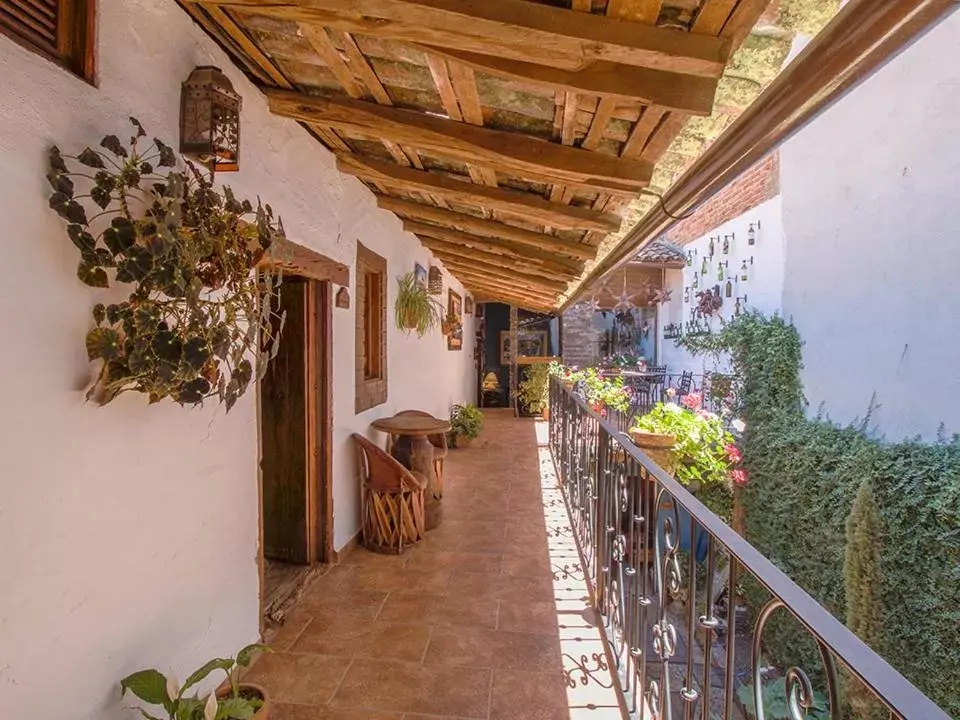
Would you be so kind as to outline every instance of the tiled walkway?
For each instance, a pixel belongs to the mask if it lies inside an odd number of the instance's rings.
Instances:
[[[587,675],[576,668],[579,660],[593,670],[603,654],[562,499],[546,444],[546,423],[514,418],[503,411],[487,411],[485,431],[471,448],[452,450],[447,458],[443,523],[418,547],[400,557],[376,555],[359,547],[338,567],[312,584],[273,642],[275,653],[262,656],[248,678],[267,687],[276,706],[270,720],[440,720],[469,719],[510,720],[621,719],[608,670]]]

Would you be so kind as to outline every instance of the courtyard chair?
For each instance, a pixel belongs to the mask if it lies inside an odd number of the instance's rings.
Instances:
[[[444,459],[448,453],[448,442],[446,433],[436,433],[426,437],[433,447],[434,468],[437,478],[437,482],[436,486],[438,499],[442,497],[443,491],[443,467]],[[430,413],[420,410],[405,410],[396,414],[400,416],[434,417]],[[392,453],[396,438],[391,435],[390,442],[390,449]]]
[[[401,463],[364,436],[354,433],[352,437],[357,445],[362,482],[362,528],[364,545],[373,552],[399,555],[407,547],[421,542],[425,532],[425,492],[428,481],[423,475],[409,471]]]
[[[692,384],[693,376],[692,372],[683,372],[677,385],[677,393],[679,399],[690,393]]]

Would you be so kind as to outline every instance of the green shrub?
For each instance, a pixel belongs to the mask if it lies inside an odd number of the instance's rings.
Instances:
[[[867,643],[950,715],[960,716],[960,591],[960,439],[927,444],[916,441],[884,443],[866,435],[869,418],[856,426],[840,427],[819,418],[806,419],[800,381],[801,341],[794,327],[780,318],[749,313],[733,321],[719,335],[684,344],[699,352],[729,353],[739,389],[736,393],[746,425],[742,446],[750,481],[743,490],[748,540],[839,619],[846,620],[849,600],[843,586],[848,517],[864,481],[872,487],[883,539],[879,563],[883,570],[875,600],[882,609],[879,632]],[[814,674],[821,665],[814,641],[787,613],[778,613],[770,622],[764,635],[764,648],[780,664],[795,664]],[[753,583],[744,582],[750,609],[756,611],[769,595]]]
[[[482,430],[484,423],[484,418],[482,413],[475,405],[469,404],[456,404],[451,409],[451,432],[455,435],[471,439],[476,438]]]

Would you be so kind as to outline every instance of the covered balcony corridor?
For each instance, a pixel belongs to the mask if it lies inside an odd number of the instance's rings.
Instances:
[[[247,678],[266,687],[275,705],[270,720],[408,720],[421,719],[560,720],[568,718],[623,718],[550,452],[547,423],[514,418],[508,410],[485,411],[485,430],[471,447],[451,451],[446,460],[442,525],[428,533],[422,544],[400,556],[377,555],[358,546],[341,565],[314,582],[272,641],[274,652],[261,657]]]

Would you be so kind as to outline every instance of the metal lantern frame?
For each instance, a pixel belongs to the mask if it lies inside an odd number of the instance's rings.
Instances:
[[[182,84],[180,122],[180,153],[198,162],[213,172],[234,172],[239,170],[240,138],[240,114],[242,99],[224,73],[216,66],[197,66]]]

